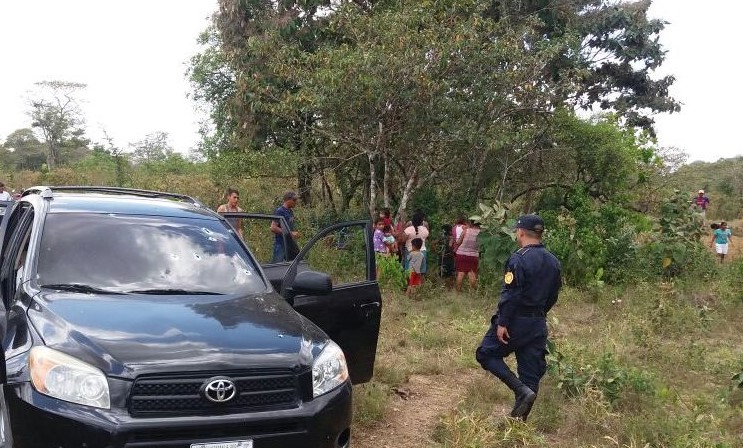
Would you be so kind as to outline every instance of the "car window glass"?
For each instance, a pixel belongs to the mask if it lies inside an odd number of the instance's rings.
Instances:
[[[271,230],[270,226],[272,219],[268,218],[242,218],[241,221],[244,241],[260,264],[267,264],[272,262],[275,242],[275,234]]]
[[[76,213],[48,214],[43,230],[38,258],[37,277],[40,285],[79,284],[111,291],[124,292],[164,289],[177,289],[194,292],[210,292],[229,294],[263,291],[266,287],[255,265],[229,228],[222,221],[188,218]]]
[[[23,274],[30,237],[34,214],[31,206],[27,204],[21,209],[17,209],[13,217],[13,231],[6,231],[6,241],[3,250],[4,252],[2,266],[0,270],[0,281],[3,298],[6,307],[15,295],[16,288],[19,281]]]
[[[21,284],[27,263],[31,232],[32,228],[29,225],[22,236],[17,254],[13,263],[13,277],[15,280],[15,290]]]
[[[304,258],[307,263],[306,269],[323,272],[330,275],[334,286],[365,281],[367,278],[365,228],[361,226],[350,226],[336,230],[314,244]]]
[[[9,242],[16,228],[20,222],[20,219],[26,211],[27,211],[31,208],[30,204],[24,202],[11,211],[10,210],[11,215],[5,218],[8,221],[6,225],[5,232],[3,235],[3,247],[5,248]],[[6,214],[9,210],[10,206],[6,210]]]

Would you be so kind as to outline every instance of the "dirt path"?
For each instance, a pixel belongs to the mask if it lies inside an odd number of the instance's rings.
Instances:
[[[404,386],[399,387],[391,400],[386,418],[369,428],[364,428],[353,436],[353,448],[412,448],[429,447],[435,444],[430,438],[440,415],[456,408],[469,386],[476,378],[481,377],[480,371],[453,376],[435,375],[430,376],[412,375]]]

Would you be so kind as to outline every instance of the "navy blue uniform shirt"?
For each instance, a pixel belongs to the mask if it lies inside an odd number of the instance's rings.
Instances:
[[[557,258],[540,244],[524,246],[512,254],[506,263],[500,301],[498,305],[498,325],[508,327],[514,317],[518,316],[520,310],[537,311],[542,311],[546,314],[556,302],[561,284],[561,267]]]

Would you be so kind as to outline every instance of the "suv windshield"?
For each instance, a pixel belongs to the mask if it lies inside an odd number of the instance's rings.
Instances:
[[[250,257],[237,241],[235,236],[221,221],[192,218],[76,213],[48,214],[43,230],[37,268],[39,285],[72,291],[131,292],[159,294],[197,294],[201,293],[232,294],[263,291],[266,287]]]

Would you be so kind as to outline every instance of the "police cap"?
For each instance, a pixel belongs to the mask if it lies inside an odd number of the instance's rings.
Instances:
[[[545,227],[543,219],[539,216],[534,214],[527,214],[519,217],[514,228],[528,230],[536,232],[543,232]]]

